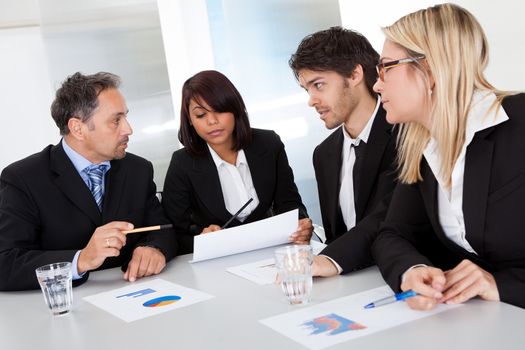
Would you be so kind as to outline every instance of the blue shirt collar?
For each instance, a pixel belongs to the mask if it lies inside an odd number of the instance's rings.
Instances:
[[[80,175],[83,171],[86,167],[93,165],[92,163],[77,152],[70,147],[64,139],[62,139],[62,146],[66,154],[72,162],[75,168]],[[109,170],[111,166],[110,161],[106,161],[99,163],[107,165],[107,170]]]

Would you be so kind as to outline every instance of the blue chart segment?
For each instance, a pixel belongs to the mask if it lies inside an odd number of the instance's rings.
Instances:
[[[145,307],[157,307],[166,306],[176,302],[180,300],[182,298],[179,296],[171,295],[169,296],[165,296],[152,299],[143,303],[144,308]]]
[[[150,288],[146,288],[148,289],[145,289],[137,291],[122,295],[117,296],[116,298],[120,298],[127,297],[135,298],[140,297],[145,295],[150,294],[155,292],[156,291]]]

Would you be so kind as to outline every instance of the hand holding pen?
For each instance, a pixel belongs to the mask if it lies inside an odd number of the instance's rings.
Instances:
[[[404,275],[403,281],[400,289],[407,290],[411,289],[418,293],[418,298],[407,298],[407,303],[410,308],[418,310],[428,310],[432,309],[442,302],[444,288],[446,284],[446,278],[444,272],[440,269],[428,266],[418,266],[407,271]]]
[[[232,216],[222,227],[217,225],[211,225],[203,229],[204,230],[200,233],[203,234],[208,233],[216,231],[227,228],[228,225],[239,216],[242,211],[253,201],[253,198],[249,198],[249,200],[233,215]]]
[[[374,301],[364,306],[368,309],[392,303],[397,301],[406,300],[410,308],[420,310],[428,310],[433,308],[439,303],[443,297],[442,292],[446,282],[445,274],[442,270],[432,267],[423,265],[414,267],[406,271],[403,277],[403,282],[400,287],[406,292],[399,293],[389,297]]]

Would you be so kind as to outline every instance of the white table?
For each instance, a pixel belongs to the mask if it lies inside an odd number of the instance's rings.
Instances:
[[[294,310],[301,306],[288,306],[279,287],[275,285],[261,286],[227,272],[226,268],[271,257],[274,247],[262,250],[191,264],[191,255],[179,256],[157,277],[214,295],[213,299],[183,308],[129,323],[123,321],[83,300],[85,296],[122,287],[128,283],[123,280],[120,268],[92,273],[88,281],[83,285],[74,289],[74,308],[69,315],[54,318],[47,310],[40,291],[0,293],[0,349],[32,350],[37,349],[88,349],[92,350],[123,349],[129,350],[184,349],[304,349],[301,345],[259,323],[258,320]],[[464,306],[365,337],[340,344],[331,349],[477,349],[525,349],[525,310],[502,303],[473,300]],[[323,279],[315,279],[311,305],[384,285],[377,268],[373,267],[347,275]]]

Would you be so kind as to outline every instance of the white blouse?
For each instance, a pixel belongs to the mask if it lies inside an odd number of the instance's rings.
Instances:
[[[443,178],[440,172],[441,157],[438,152],[436,140],[431,138],[424,152],[424,156],[439,184],[438,195],[438,210],[440,223],[447,237],[452,241],[469,252],[477,254],[469,243],[465,228],[464,217],[462,208],[463,192],[463,185],[465,165],[465,156],[467,147],[471,142],[476,132],[480,131],[499,124],[509,119],[502,106],[489,113],[491,107],[496,100],[495,94],[490,91],[476,91],[473,96],[472,100],[471,109],[467,118],[465,141],[459,156],[453,168],[451,179],[451,188],[447,189]]]
[[[258,197],[253,184],[252,178],[245,154],[243,150],[239,150],[237,156],[236,164],[233,165],[225,161],[208,145],[213,160],[217,168],[218,173],[226,208],[233,216],[251,197],[253,200],[239,215],[237,219],[242,222],[255,210],[259,203]]]

